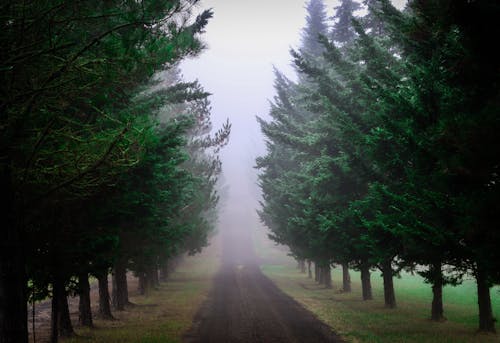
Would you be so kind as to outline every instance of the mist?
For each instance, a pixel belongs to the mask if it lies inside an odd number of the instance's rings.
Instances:
[[[183,61],[181,66],[185,80],[198,79],[207,91],[211,93],[212,117],[215,130],[228,118],[232,125],[232,131],[228,146],[224,148],[221,154],[223,165],[222,183],[225,187],[223,204],[219,214],[220,230],[240,227],[240,235],[245,235],[254,230],[265,231],[256,212],[259,207],[260,190],[257,184],[257,171],[254,167],[256,157],[265,155],[265,142],[256,119],[256,115],[267,120],[271,102],[275,96],[274,81],[274,67],[293,81],[297,81],[297,76],[291,61],[290,50],[299,48],[306,15],[305,0],[246,1],[242,0],[205,0],[200,3],[200,8],[213,8],[214,16],[209,23],[203,36],[206,47],[205,51],[197,57]],[[334,14],[334,8],[340,4],[338,0],[326,0],[325,4],[330,17]],[[406,0],[398,0],[392,2],[399,9],[404,7]],[[358,11],[361,16],[366,11]]]

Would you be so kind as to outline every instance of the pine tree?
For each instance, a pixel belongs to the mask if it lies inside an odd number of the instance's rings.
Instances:
[[[331,30],[330,36],[332,40],[339,44],[344,45],[351,43],[356,37],[356,33],[354,29],[352,24],[352,20],[354,17],[354,12],[362,7],[360,5],[356,0],[342,0],[340,5],[334,8],[336,12],[332,19],[334,19],[334,24]]]
[[[319,57],[324,50],[323,46],[319,41],[320,35],[327,35],[328,31],[326,9],[323,0],[310,0],[306,6],[307,15],[306,18],[306,24],[302,31],[302,42],[300,50],[309,55],[315,57]]]

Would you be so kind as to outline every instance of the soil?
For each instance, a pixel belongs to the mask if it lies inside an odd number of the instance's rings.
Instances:
[[[225,342],[264,342],[268,343],[279,342],[343,342],[332,330],[294,300],[277,288],[275,284],[262,273],[259,267],[259,262],[253,251],[251,238],[246,236],[240,231],[234,231],[225,233],[223,240],[223,247],[222,266],[215,278],[212,292],[205,304],[199,310],[192,328],[184,337],[186,342],[220,343]]]

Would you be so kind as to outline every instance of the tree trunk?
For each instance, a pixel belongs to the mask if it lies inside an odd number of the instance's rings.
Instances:
[[[110,299],[108,281],[108,276],[106,271],[98,276],[99,294],[99,314],[102,319],[111,320],[115,318],[112,315],[110,305]]]
[[[168,260],[164,262],[160,265],[160,281],[162,282],[166,282],[168,278],[168,271],[169,273],[168,266]]]
[[[65,288],[64,282],[61,278],[56,276],[54,280],[53,287],[52,307],[51,324],[51,343],[58,343],[58,337],[70,337],[74,335],[74,331],[72,325],[70,317],[69,310]]]
[[[311,262],[310,260],[307,260],[308,272],[308,278],[312,278]]]
[[[324,276],[323,277],[324,284],[326,288],[330,288],[331,290],[332,286],[331,269],[329,265],[326,265],[322,267],[322,268]]]
[[[324,267],[322,266],[318,266],[318,271],[319,277],[318,275],[319,280],[318,278],[318,282],[321,286],[321,284],[324,284]]]
[[[495,320],[493,316],[491,303],[490,292],[490,286],[487,281],[486,275],[482,269],[479,266],[476,272],[477,290],[478,297],[479,315],[479,331],[486,332],[496,332],[495,327]]]
[[[138,291],[140,295],[145,295],[147,290],[147,286],[146,277],[144,272],[140,272],[137,274],[138,280]]]
[[[65,291],[59,303],[60,307],[59,312],[60,316],[59,317],[59,337],[70,337],[74,336],[75,332],[74,332],[70,317],[68,302],[67,295]]]
[[[87,273],[83,273],[79,275],[79,286],[80,290],[79,295],[79,321],[80,325],[90,327],[94,326],[93,325],[91,308],[90,291],[90,287],[88,275]]]
[[[154,264],[151,268],[151,274],[152,288],[156,289],[158,288],[160,283],[159,284],[158,269],[156,264]]]
[[[113,305],[117,311],[123,311],[128,303],[128,292],[127,285],[126,268],[126,264],[122,257],[116,261],[115,265],[113,277],[112,298]]]
[[[300,269],[301,273],[306,273],[306,268],[305,261],[304,259],[300,259],[299,262]]]
[[[393,272],[391,262],[391,260],[385,260],[382,264],[382,269],[384,289],[384,295],[385,307],[390,308],[396,308],[396,303],[395,294],[393,282]]]
[[[58,341],[58,331],[59,331],[58,327],[59,319],[58,321],[59,316],[59,312],[58,299],[60,298],[59,293],[61,292],[60,287],[60,283],[58,283],[54,282],[52,290],[51,311],[51,337],[50,342],[53,343],[57,343]]]
[[[360,269],[361,275],[362,292],[363,300],[372,300],[373,298],[372,291],[370,274],[370,270],[368,266],[363,265]]]
[[[317,262],[314,262],[315,279],[315,281],[319,283],[320,278],[319,274],[320,274],[319,268],[320,269]]]
[[[2,343],[28,343],[27,307],[27,297],[25,267],[25,261],[21,225],[16,224],[16,219],[24,217],[15,214],[14,202],[14,194],[11,179],[11,164],[6,151],[1,151],[0,156],[0,166],[1,170],[0,181],[2,197],[1,215],[3,228],[0,243],[0,337]]]
[[[432,288],[433,296],[431,314],[431,319],[434,321],[441,321],[445,319],[444,315],[443,302],[443,297],[442,299],[443,291],[443,284],[442,265],[440,261],[435,263],[431,266],[432,278]]]
[[[349,293],[350,291],[351,293],[351,280],[349,272],[349,268],[347,263],[343,263],[342,265],[343,279],[343,292]]]

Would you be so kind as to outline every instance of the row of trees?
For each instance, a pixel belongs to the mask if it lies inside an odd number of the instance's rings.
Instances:
[[[194,19],[191,13],[198,0],[94,1],[5,1],[1,3],[0,128],[1,132],[0,157],[3,230],[0,251],[0,336],[2,342],[28,342],[27,302],[52,297],[52,342],[57,341],[58,335],[72,335],[72,329],[68,311],[67,297],[70,292],[80,293],[80,323],[92,327],[89,292],[89,274],[99,279],[100,315],[111,319],[108,289],[108,272],[113,271],[113,305],[121,311],[128,302],[126,271],[134,270],[144,291],[158,282],[158,268],[166,276],[169,260],[186,251],[194,253],[205,246],[214,221],[217,199],[215,184],[221,168],[217,153],[227,142],[230,130],[229,123],[211,136],[209,95],[196,83],[183,83],[176,65],[184,57],[197,54],[203,47],[199,37],[212,14],[206,10]]]
[[[390,308],[397,306],[392,277],[404,269],[416,270],[433,286],[432,320],[444,319],[442,292],[443,285],[459,283],[465,275],[473,275],[477,281],[480,331],[495,331],[489,288],[500,281],[498,216],[500,199],[500,145],[496,136],[500,128],[499,55],[490,49],[490,41],[499,31],[494,19],[500,15],[498,6],[492,1],[409,1],[404,11],[399,11],[387,0],[365,0],[362,5],[367,11],[366,16],[355,16],[361,5],[354,0],[343,0],[336,9],[333,25],[329,25],[324,4],[319,0],[311,0],[307,5],[308,14],[301,50],[292,52],[299,80],[295,83],[276,71],[275,89],[277,93],[270,112],[271,121],[259,120],[267,141],[267,155],[257,160],[263,197],[261,218],[271,231],[271,239],[289,246],[298,260],[314,260],[322,280],[329,280],[330,265],[334,263],[360,270],[364,300],[371,299],[370,271],[377,268],[383,273],[385,305]],[[348,289],[348,275],[344,288]]]

